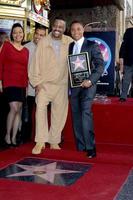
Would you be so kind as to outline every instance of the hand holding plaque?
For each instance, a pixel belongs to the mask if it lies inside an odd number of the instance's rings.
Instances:
[[[72,88],[75,87],[80,87],[82,82],[85,80],[89,79],[89,77],[91,73],[89,59],[88,54],[87,52],[83,52],[83,53],[72,55],[68,55],[68,61],[69,73],[71,86]]]

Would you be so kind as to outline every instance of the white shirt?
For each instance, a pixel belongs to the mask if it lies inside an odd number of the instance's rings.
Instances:
[[[28,67],[29,69],[30,64],[32,59],[37,45],[32,41],[24,45],[29,51],[29,56]],[[34,98],[35,94],[35,90],[29,82],[28,87],[28,91],[27,89],[28,96],[33,96]]]
[[[76,46],[78,46],[78,52],[75,53],[80,53],[81,52],[81,48],[83,44],[84,40],[84,37],[81,38],[77,41],[73,41],[75,42],[73,50],[73,53],[74,55],[77,48]]]
[[[61,42],[61,40],[56,40],[52,39],[52,46],[56,54],[57,58],[60,56]]]

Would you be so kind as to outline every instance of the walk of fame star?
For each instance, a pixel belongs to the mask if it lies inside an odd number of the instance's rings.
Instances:
[[[71,62],[75,65],[74,67],[74,71],[75,71],[79,68],[84,70],[85,68],[83,64],[85,61],[84,59],[80,59],[79,56],[77,56],[75,61]]]
[[[17,164],[15,165],[17,166],[24,170],[24,171],[12,174],[6,177],[10,177],[27,176],[38,176],[50,182],[50,183],[54,183],[54,179],[56,174],[60,174],[77,173],[82,173],[79,171],[67,170],[61,169],[57,169],[57,162],[55,162],[41,166],[32,165],[32,166],[27,165],[23,165]]]
[[[10,179],[22,181],[26,181],[30,182],[46,184],[59,185],[68,185],[72,184],[86,172],[91,168],[91,164],[86,165],[78,163],[72,163],[59,161],[43,159],[31,158],[24,158],[24,159],[14,164],[12,164],[5,168],[0,170],[0,178]]]

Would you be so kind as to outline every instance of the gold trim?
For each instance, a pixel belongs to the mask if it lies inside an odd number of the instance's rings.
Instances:
[[[24,0],[0,0],[0,4],[9,5],[17,6],[21,6],[22,2],[24,2]]]
[[[9,18],[14,17],[21,18],[25,18],[25,12],[26,12],[25,8],[18,7],[4,6],[0,6],[0,17],[5,16],[3,17],[7,16],[5,17],[11,17]]]

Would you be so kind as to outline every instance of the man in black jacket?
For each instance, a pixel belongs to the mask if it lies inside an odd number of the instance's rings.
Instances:
[[[69,47],[69,54],[76,54],[74,53],[78,46],[78,49],[80,51],[75,53],[79,53],[84,52],[88,52],[89,59],[91,71],[91,74],[88,79],[84,80],[83,81],[80,86],[75,88],[71,88],[71,99],[70,97],[71,102],[73,121],[74,131],[76,139],[77,145],[77,149],[80,151],[86,151],[87,153],[88,158],[92,158],[96,156],[96,152],[95,139],[93,125],[93,115],[91,109],[93,100],[95,96],[96,92],[96,84],[103,72],[104,68],[104,64],[102,55],[100,50],[97,44],[84,38],[83,33],[84,35],[84,28],[82,23],[78,21],[73,21],[70,28],[72,38],[75,40],[71,43]]]
[[[133,28],[128,28],[124,34],[123,41],[120,48],[119,57],[120,68],[120,72],[123,73],[122,86],[122,91],[120,97],[120,101],[122,102],[126,101],[128,92],[129,86],[132,81],[133,73]]]

